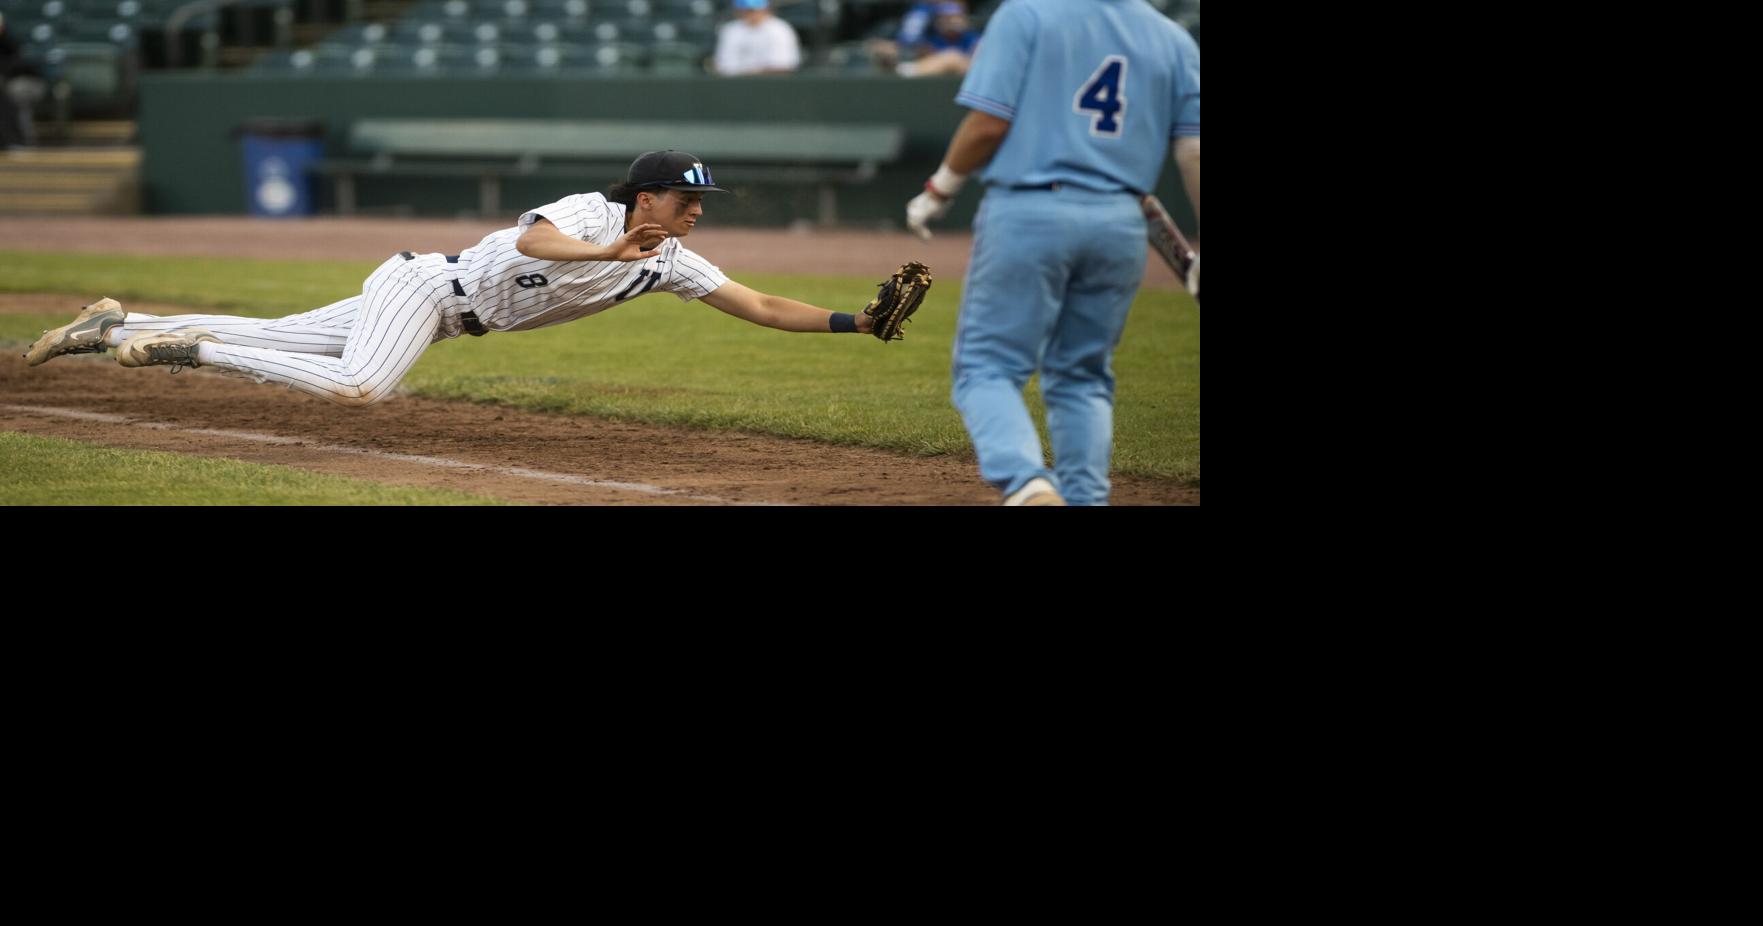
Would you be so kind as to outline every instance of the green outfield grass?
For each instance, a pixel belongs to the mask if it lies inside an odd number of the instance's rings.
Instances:
[[[374,506],[499,505],[501,501],[452,491],[396,487],[291,468],[162,452],[117,449],[68,440],[0,431],[0,505],[370,505]]]
[[[758,328],[698,303],[656,293],[584,320],[533,332],[460,339],[431,347],[403,383],[409,393],[440,398],[503,403],[531,409],[711,428],[729,428],[929,454],[971,453],[965,432],[949,400],[949,361],[961,280],[941,278],[907,329],[907,340],[883,345],[868,337],[789,334]],[[319,307],[354,293],[377,263],[108,257],[100,264],[83,255],[0,252],[0,291],[74,293],[172,303],[258,316],[275,316]],[[1199,310],[1185,292],[1141,291],[1117,356],[1116,470],[1198,483],[1200,469]],[[873,297],[878,279],[733,273],[734,278],[757,289],[844,311],[860,307]],[[62,317],[0,315],[0,342],[25,344]],[[1030,384],[1030,406],[1041,411],[1038,391]]]

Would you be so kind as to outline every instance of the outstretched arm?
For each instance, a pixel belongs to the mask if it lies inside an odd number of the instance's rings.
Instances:
[[[550,220],[540,217],[517,239],[516,248],[522,255],[544,260],[559,261],[624,261],[641,260],[656,256],[655,248],[668,237],[663,227],[657,224],[638,225],[609,246],[600,246],[574,238],[562,232]]]
[[[730,280],[700,299],[718,310],[758,325],[791,332],[831,332],[830,319],[835,313],[815,306],[778,296],[762,293]],[[858,312],[854,318],[857,333],[870,333],[875,320]]]

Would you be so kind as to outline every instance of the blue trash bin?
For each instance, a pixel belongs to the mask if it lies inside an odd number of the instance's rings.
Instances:
[[[323,123],[306,120],[263,120],[251,120],[236,130],[241,137],[247,202],[252,216],[281,217],[310,216],[316,212],[316,195],[308,168],[324,156]]]

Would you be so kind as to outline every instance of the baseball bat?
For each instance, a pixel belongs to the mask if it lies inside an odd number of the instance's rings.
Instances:
[[[1199,300],[1199,263],[1198,254],[1175,224],[1168,211],[1155,195],[1147,194],[1141,202],[1147,223],[1147,237],[1151,249],[1168,264],[1184,287]]]

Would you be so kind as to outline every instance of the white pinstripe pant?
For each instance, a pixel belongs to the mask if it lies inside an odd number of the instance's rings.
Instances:
[[[219,315],[186,315],[162,317],[130,312],[123,326],[129,334],[198,326],[212,331],[223,343],[209,346],[211,365],[264,382],[276,382],[349,407],[362,407],[385,399],[430,344],[460,335],[458,313],[469,308],[468,300],[455,294],[451,282],[458,270],[440,254],[426,254],[409,261],[395,255],[375,270],[364,283],[362,293],[316,310],[273,320]]]

